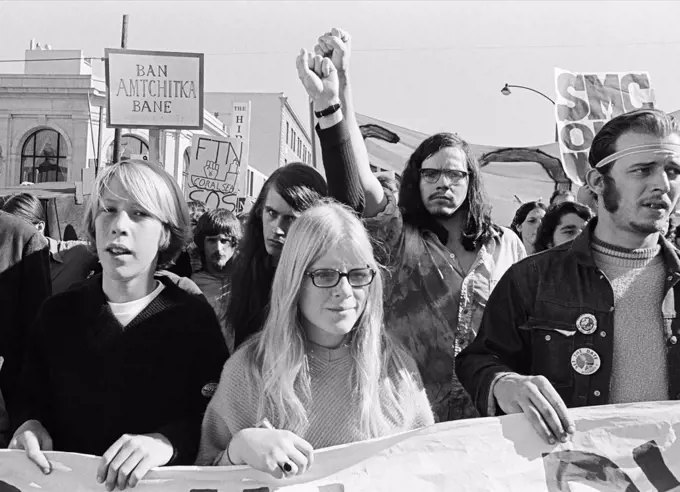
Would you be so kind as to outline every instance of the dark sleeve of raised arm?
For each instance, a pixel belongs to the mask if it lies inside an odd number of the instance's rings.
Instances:
[[[329,191],[329,195],[340,202],[345,204],[360,214],[364,211],[365,199],[351,143],[347,122],[344,119],[337,124],[326,129],[322,129],[317,125],[316,130],[319,137],[322,153],[322,159]]]
[[[495,400],[490,393],[491,386],[501,374],[511,372],[527,374],[530,369],[531,357],[530,339],[526,327],[528,317],[523,296],[517,284],[515,267],[510,268],[504,275],[491,293],[485,309],[480,329],[474,341],[457,356],[455,361],[457,377],[472,398],[476,407],[482,416],[494,415],[496,411]]]

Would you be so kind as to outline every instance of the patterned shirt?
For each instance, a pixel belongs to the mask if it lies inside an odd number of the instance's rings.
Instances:
[[[387,329],[403,343],[418,364],[436,419],[442,421],[478,416],[471,400],[456,378],[454,371],[454,357],[473,340],[479,328],[488,297],[497,282],[510,266],[527,255],[519,238],[509,229],[504,228],[481,247],[469,272],[465,273],[454,254],[442,244],[436,234],[405,223],[391,191],[385,190],[388,202],[385,210],[375,217],[366,219],[365,224],[371,234],[387,251],[389,270],[385,283],[385,322]]]
[[[230,353],[234,353],[234,335],[233,330],[229,329],[226,316],[227,306],[231,290],[230,275],[216,276],[211,274],[204,270],[193,274],[191,278],[204,295],[213,309],[218,319],[226,343]]]

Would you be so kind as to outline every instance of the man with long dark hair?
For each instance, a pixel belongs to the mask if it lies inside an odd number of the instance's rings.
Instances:
[[[392,191],[383,187],[371,171],[367,151],[354,115],[349,79],[349,36],[345,32],[335,29],[320,37],[314,55],[302,52],[297,62],[299,76],[313,102],[319,121],[319,133],[325,169],[334,169],[339,179],[331,181],[330,195],[340,199],[334,192],[357,179],[365,195],[364,217],[366,226],[377,241],[378,256],[388,264],[390,274],[386,280],[386,328],[404,343],[418,363],[436,417],[440,421],[476,416],[474,406],[453,373],[454,357],[475,337],[489,293],[508,267],[525,256],[524,248],[514,233],[493,223],[484,193],[478,164],[467,143],[455,134],[442,133],[431,136],[421,143],[409,159],[403,172],[398,199]]]
[[[226,319],[226,310],[232,286],[231,279],[233,268],[233,263],[232,259],[242,235],[241,223],[232,212],[225,209],[208,210],[200,216],[194,228],[194,242],[201,261],[201,269],[193,274],[191,278],[203,293],[217,315],[229,352],[234,353],[234,334]]]
[[[590,169],[586,175],[588,187],[597,194],[597,215],[576,239],[528,258],[511,267],[499,282],[489,300],[477,339],[456,359],[456,372],[484,417],[500,413],[525,413],[538,433],[548,442],[566,441],[575,428],[566,408],[575,407],[677,399],[680,394],[680,379],[677,372],[680,362],[680,318],[676,315],[680,293],[680,260],[674,247],[663,237],[663,231],[680,198],[680,123],[670,115],[655,109],[642,109],[617,116],[603,126],[594,139],[589,154]]]
[[[319,198],[327,195],[327,186],[322,176],[310,166],[300,163],[291,163],[274,171],[264,184],[248,216],[243,236],[234,259],[234,269],[231,280],[232,288],[226,315],[228,326],[234,331],[236,348],[250,336],[261,329],[266,316],[271,286],[278,261],[289,227],[298,215],[312,205]]]

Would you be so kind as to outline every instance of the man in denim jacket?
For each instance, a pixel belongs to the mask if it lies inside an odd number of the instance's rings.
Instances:
[[[676,320],[676,309],[680,307],[680,262],[675,249],[660,233],[677,204],[680,191],[680,125],[673,117],[657,110],[643,109],[618,116],[604,126],[593,141],[589,157],[591,167],[586,177],[589,186],[597,195],[598,216],[574,241],[528,258],[512,266],[501,279],[488,300],[478,337],[456,358],[456,374],[484,417],[502,413],[525,413],[537,431],[549,442],[565,441],[575,428],[566,408],[571,407],[676,399],[680,398],[680,320]]]

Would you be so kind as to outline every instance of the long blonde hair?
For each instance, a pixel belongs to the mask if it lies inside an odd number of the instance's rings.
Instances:
[[[277,427],[301,433],[309,424],[305,405],[311,401],[310,376],[307,362],[306,339],[298,306],[301,288],[308,268],[319,258],[339,244],[350,245],[363,262],[377,272],[374,281],[368,286],[365,306],[350,335],[350,350],[354,364],[351,384],[360,406],[360,431],[369,438],[384,435],[397,424],[409,421],[409,402],[400,399],[396,388],[387,377],[395,369],[402,373],[406,382],[415,384],[404,369],[403,354],[383,332],[383,285],[379,266],[374,257],[369,237],[361,222],[349,208],[325,199],[303,213],[291,226],[279,261],[273,283],[269,313],[261,332],[244,345],[249,361],[251,382],[261,388],[258,410],[258,420],[265,417],[277,419]]]

